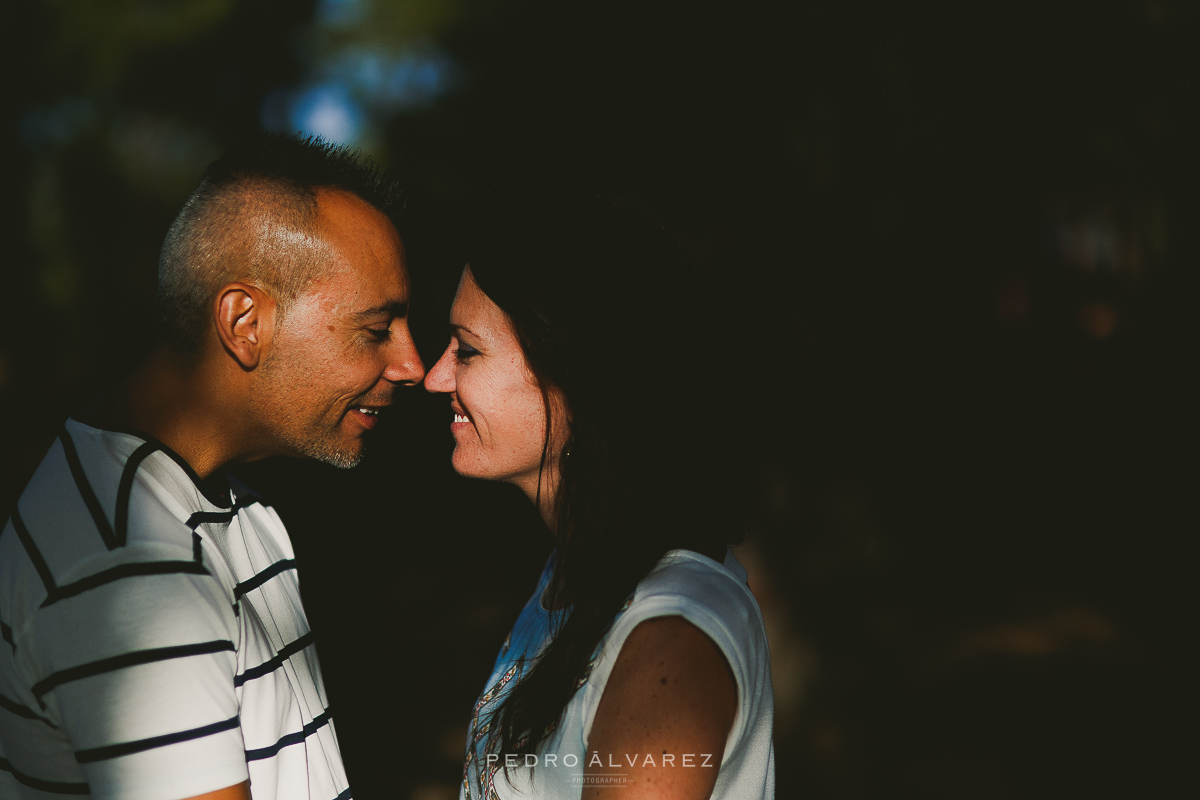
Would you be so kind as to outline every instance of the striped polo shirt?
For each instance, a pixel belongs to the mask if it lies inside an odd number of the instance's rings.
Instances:
[[[350,796],[307,619],[302,606],[290,540],[276,512],[232,478],[201,481],[185,462],[162,444],[137,433],[98,429],[72,419],[47,453],[0,536],[0,798],[86,797],[143,800],[189,797],[249,780],[255,800],[346,800]]]

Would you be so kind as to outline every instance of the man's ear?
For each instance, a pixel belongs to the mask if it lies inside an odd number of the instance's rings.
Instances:
[[[269,346],[274,327],[277,301],[259,287],[244,283],[229,283],[219,289],[215,301],[215,318],[217,334],[226,352],[237,361],[243,370],[249,371],[256,368]]]

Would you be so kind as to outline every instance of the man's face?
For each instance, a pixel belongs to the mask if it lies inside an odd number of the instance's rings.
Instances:
[[[379,411],[391,403],[397,385],[420,382],[425,372],[411,336],[407,319],[409,288],[402,244],[393,225],[384,215],[354,195],[334,190],[318,191],[318,223],[312,245],[324,263],[326,276],[312,281],[277,320],[270,348],[263,361],[254,396],[255,414],[277,453],[314,458],[347,469],[361,460],[364,434],[376,425]]]

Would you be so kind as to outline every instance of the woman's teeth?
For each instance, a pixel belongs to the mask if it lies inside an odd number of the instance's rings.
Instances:
[[[463,415],[455,413],[454,418],[454,423],[464,422],[468,422],[467,417]]]

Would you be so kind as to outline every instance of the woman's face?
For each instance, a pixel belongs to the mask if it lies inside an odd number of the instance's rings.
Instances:
[[[425,385],[430,392],[449,393],[454,420],[450,427],[456,443],[451,462],[460,475],[516,483],[533,501],[538,495],[539,472],[545,437],[545,408],[539,384],[530,370],[514,330],[505,313],[481,291],[467,268],[463,273],[450,313],[451,340],[446,350],[426,376]],[[546,451],[545,473],[541,476],[541,498],[548,501],[557,483],[558,457],[566,438],[562,399],[557,389],[549,392],[553,406],[554,431]]]

